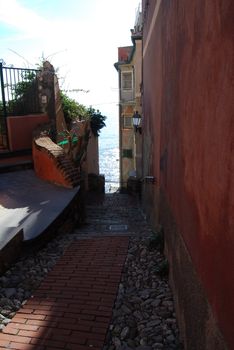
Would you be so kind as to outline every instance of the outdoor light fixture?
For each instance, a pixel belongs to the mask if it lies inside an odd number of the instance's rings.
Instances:
[[[141,120],[141,116],[138,112],[137,110],[133,115],[132,117],[134,129],[135,129],[135,132],[139,131],[140,135],[141,133],[141,126],[140,128]]]

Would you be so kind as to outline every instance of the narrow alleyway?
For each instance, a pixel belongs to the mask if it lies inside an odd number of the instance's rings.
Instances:
[[[100,196],[90,196],[87,203],[87,213],[86,224],[70,234],[62,232],[44,248],[31,254],[27,252],[0,279],[0,318],[2,334],[0,332],[0,349],[43,350],[55,349],[80,350],[91,349],[117,350],[138,349],[136,350],[182,349],[179,341],[172,296],[168,283],[167,276],[159,275],[157,268],[165,259],[159,251],[150,249],[149,243],[152,235],[152,230],[145,220],[134,197],[122,194],[109,194]]]

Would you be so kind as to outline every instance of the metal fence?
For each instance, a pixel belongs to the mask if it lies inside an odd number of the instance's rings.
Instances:
[[[40,113],[40,109],[38,89],[37,74],[39,70],[22,68],[7,67],[0,63],[0,136],[7,136],[7,127],[6,118],[9,116],[17,116],[31,114],[35,114]],[[0,141],[1,144],[1,138]]]

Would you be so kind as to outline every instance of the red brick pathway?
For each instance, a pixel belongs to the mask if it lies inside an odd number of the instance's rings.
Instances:
[[[128,237],[106,237],[78,241],[71,244],[63,256],[48,275],[34,295],[15,316],[0,335],[0,349],[37,350],[56,350],[60,349],[73,350],[98,350],[102,349],[110,320],[112,315],[112,311],[128,247]]]

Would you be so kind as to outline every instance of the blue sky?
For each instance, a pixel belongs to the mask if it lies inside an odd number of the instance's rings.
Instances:
[[[8,64],[23,67],[32,66],[40,61],[42,56],[49,59],[55,68],[59,68],[60,84],[64,89],[80,89],[89,90],[89,93],[79,92],[71,96],[87,106],[91,105],[95,108],[99,108],[102,113],[111,117],[116,117],[118,113],[118,86],[117,73],[113,66],[117,59],[117,47],[131,45],[130,30],[134,25],[135,16],[140,0],[18,0],[0,0],[0,57]]]

